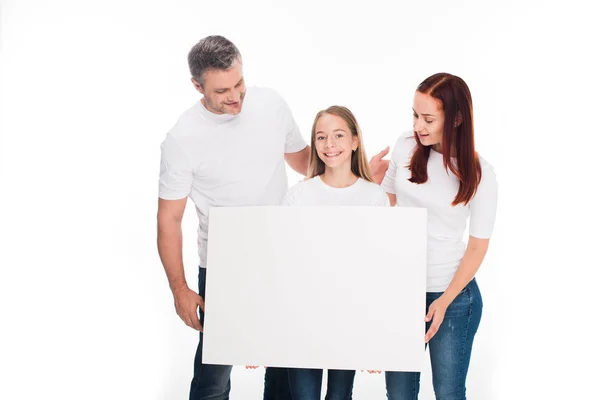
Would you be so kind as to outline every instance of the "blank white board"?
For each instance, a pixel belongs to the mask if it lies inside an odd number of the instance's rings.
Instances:
[[[359,207],[234,207],[214,208],[210,210],[205,307],[203,362],[210,364],[247,365],[339,369],[375,369],[391,371],[420,371],[424,360],[426,273],[426,210],[421,208]]]

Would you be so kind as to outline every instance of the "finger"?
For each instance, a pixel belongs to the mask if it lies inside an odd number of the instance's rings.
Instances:
[[[374,158],[381,160],[384,157],[389,153],[390,148],[388,145],[387,147],[377,154]]]
[[[425,336],[425,343],[428,343],[431,339],[437,332],[433,326],[427,331],[427,332]]]
[[[191,323],[191,327],[201,332],[203,332],[203,328],[195,311],[190,319]]]
[[[441,324],[441,319],[435,318],[429,329],[426,335],[425,340],[426,343],[437,333]]]
[[[437,310],[433,307],[430,307],[428,312],[425,318],[425,322],[427,322],[431,321],[435,314],[435,310]]]
[[[204,311],[205,303],[204,305],[204,300],[201,296],[197,295],[196,298],[196,303],[200,308],[203,312]]]

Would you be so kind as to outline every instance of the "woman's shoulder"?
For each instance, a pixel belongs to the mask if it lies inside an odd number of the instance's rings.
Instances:
[[[491,195],[495,196],[497,195],[498,185],[496,173],[492,164],[478,154],[478,157],[481,168],[481,180],[477,188],[476,197],[479,197]]]
[[[494,169],[492,164],[486,159],[481,156],[481,154],[477,153],[478,157],[482,171],[493,171]]]
[[[393,153],[393,157],[397,157],[406,156],[411,154],[416,145],[416,142],[413,131],[408,131],[399,136],[395,144]]]

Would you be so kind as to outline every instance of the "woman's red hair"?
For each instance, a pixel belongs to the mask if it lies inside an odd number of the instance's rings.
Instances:
[[[461,203],[467,204],[473,198],[481,179],[481,168],[478,155],[475,151],[472,100],[469,88],[461,78],[447,73],[438,73],[427,78],[418,86],[417,91],[430,96],[441,101],[445,119],[443,130],[442,151],[444,167],[452,172],[459,180],[459,188],[451,206],[455,206]],[[428,180],[427,165],[431,147],[422,145],[418,139],[418,135],[414,133],[417,146],[412,156],[408,167],[411,172],[411,177],[409,181],[419,184],[424,183]],[[452,154],[456,156],[456,160],[451,159]]]

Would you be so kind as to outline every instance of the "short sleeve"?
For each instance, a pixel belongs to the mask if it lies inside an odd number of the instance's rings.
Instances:
[[[496,216],[498,193],[498,186],[496,176],[492,167],[489,164],[484,167],[482,164],[482,177],[476,193],[472,200],[469,202],[470,218],[469,234],[474,237],[484,239],[489,239],[492,235]]]
[[[377,196],[375,197],[372,205],[375,206],[380,206],[389,207],[390,205],[389,198],[386,192],[380,187],[378,187]]]
[[[300,196],[301,186],[303,184],[303,180],[299,182],[287,190],[286,194],[283,198],[281,204],[281,205],[286,206],[290,206],[297,205]]]
[[[308,145],[302,136],[301,136],[299,128],[294,119],[291,110],[283,98],[278,95],[278,101],[281,103],[279,109],[282,114],[283,120],[283,125],[286,135],[285,147],[284,152],[287,153],[295,153],[304,149]]]
[[[381,185],[385,192],[392,194],[395,194],[395,181],[397,169],[399,164],[403,163],[407,152],[407,146],[411,146],[413,142],[409,140],[413,137],[411,132],[402,135],[395,143],[389,165]]]
[[[191,193],[193,178],[193,171],[187,155],[179,143],[171,136],[167,135],[161,146],[161,159],[159,181],[159,198],[167,200],[175,200],[185,198]]]

